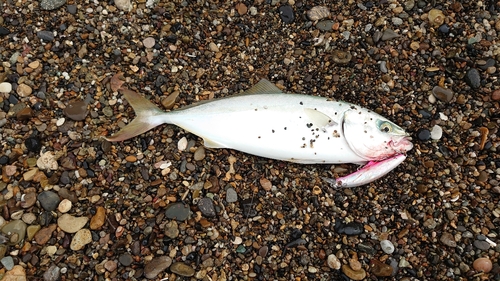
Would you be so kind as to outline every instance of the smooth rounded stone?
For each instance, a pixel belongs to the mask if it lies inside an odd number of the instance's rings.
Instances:
[[[179,235],[179,230],[177,222],[174,220],[171,221],[165,225],[165,230],[164,232],[166,236],[172,239],[177,238]]]
[[[10,93],[12,90],[12,84],[8,82],[3,82],[1,83],[0,84],[0,93]]]
[[[117,268],[117,263],[113,260],[109,260],[104,263],[104,268],[109,272],[114,272]]]
[[[168,109],[172,109],[175,104],[176,100],[180,93],[180,91],[174,91],[166,97],[161,100],[161,102],[164,108]]]
[[[450,27],[446,24],[441,24],[443,25],[439,26],[438,31],[439,32],[444,35],[448,35],[450,31]]]
[[[67,199],[63,199],[59,204],[58,207],[58,211],[62,213],[66,213],[70,210],[72,206],[72,202],[71,201]]]
[[[381,248],[384,252],[384,253],[388,254],[392,254],[394,252],[395,248],[392,242],[388,240],[383,240],[379,242],[381,243],[380,244]]]
[[[3,276],[2,281],[27,281],[26,272],[24,267],[20,265],[15,265],[12,269],[7,271]]]
[[[23,84],[19,84],[21,85],[18,85],[16,90],[17,94],[21,97],[27,97],[31,95],[33,91],[31,87],[29,85]]]
[[[114,0],[114,2],[117,8],[123,11],[129,12],[131,11],[133,6],[132,5],[131,0]]]
[[[380,261],[376,259],[372,259],[374,260],[371,260],[371,271],[375,276],[380,277],[387,277],[391,276],[393,272],[393,268],[390,265],[383,263]]]
[[[29,208],[33,206],[36,203],[37,197],[36,193],[32,192],[31,193],[25,194],[21,197],[21,201],[20,206],[23,208]]]
[[[218,46],[213,42],[210,42],[209,45],[210,52],[211,51],[215,53],[219,52],[220,51]]]
[[[24,240],[26,233],[27,226],[26,223],[21,220],[14,220],[2,226],[2,233],[4,233],[8,238],[9,236],[9,244],[13,245],[21,242]]]
[[[417,131],[417,138],[422,141],[426,141],[430,139],[431,135],[430,131],[427,129],[422,128],[418,130]]]
[[[88,221],[88,217],[76,217],[69,214],[63,214],[62,216],[58,218],[57,223],[58,225],[61,229],[62,230],[67,233],[75,233],[82,229],[86,224]]]
[[[71,250],[76,251],[83,249],[86,245],[92,242],[92,235],[89,229],[80,229],[74,236],[71,242],[70,246]]]
[[[70,200],[73,204],[77,203],[78,202],[78,198],[74,191],[70,191],[66,188],[61,188],[58,192],[58,194],[61,198]]]
[[[436,27],[437,27],[443,24],[445,19],[445,17],[442,11],[438,9],[431,9],[428,14],[428,19],[430,24]]]
[[[0,26],[0,36],[4,36],[10,34],[10,30],[2,26]]]
[[[165,216],[170,219],[175,219],[179,221],[184,221],[189,217],[190,211],[189,206],[183,203],[179,202],[175,202],[170,204],[166,207]]]
[[[350,62],[352,58],[352,56],[350,53],[350,52],[339,50],[334,50],[332,53],[332,60],[337,64],[346,64]]]
[[[231,203],[237,202],[238,200],[238,196],[236,190],[231,186],[232,187],[228,187],[226,191],[226,202]]]
[[[412,10],[415,5],[415,1],[413,0],[409,0],[405,1],[403,5],[405,10],[405,11],[409,11]]]
[[[118,261],[124,266],[128,266],[132,264],[134,260],[132,255],[128,253],[124,253],[119,256]]]
[[[357,235],[358,235],[364,232],[363,224],[356,222],[351,222],[349,223],[344,225],[339,228],[338,231],[341,234],[345,234],[350,236]]]
[[[481,85],[481,78],[478,70],[474,68],[470,68],[466,73],[465,77],[465,82],[472,88],[476,89],[480,87]]]
[[[70,102],[69,102],[64,109],[63,112],[65,116],[75,121],[81,121],[85,119],[89,112],[86,102],[82,100],[74,100]]]
[[[341,263],[339,259],[334,254],[330,254],[327,259],[327,263],[329,267],[333,269],[338,270],[341,268]]]
[[[35,222],[37,218],[37,216],[33,213],[24,213],[21,218],[25,223],[29,225]]]
[[[491,58],[489,58],[485,61],[478,61],[477,64],[478,68],[479,68],[484,71],[485,71],[489,68],[495,66],[496,62],[496,60]]]
[[[100,206],[98,206],[95,214],[91,219],[90,224],[90,229],[92,230],[96,230],[100,228],[104,225],[106,217],[106,211],[104,207]]]
[[[60,275],[61,271],[61,268],[55,265],[51,265],[44,273],[43,275],[44,281],[55,281],[59,280]]]
[[[26,148],[27,148],[29,152],[37,152],[41,150],[42,144],[38,137],[29,137],[24,141]]]
[[[434,125],[432,129],[431,128],[430,136],[431,134],[431,139],[436,140],[442,139],[441,138],[443,133],[443,129],[438,125]]]
[[[316,28],[323,31],[331,31],[333,26],[336,23],[332,20],[324,20],[322,21],[321,21],[316,24]]]
[[[27,227],[26,236],[28,241],[31,241],[34,237],[37,232],[41,229],[41,226],[39,225],[30,225]]]
[[[456,240],[455,242],[454,236],[450,233],[447,232],[443,233],[440,239],[440,242],[445,245],[451,247],[456,247],[457,245]]]
[[[306,12],[308,18],[312,21],[316,21],[330,16],[330,11],[328,7],[322,6],[315,6]]]
[[[400,35],[396,33],[396,32],[391,29],[385,29],[381,37],[382,42],[383,41],[386,41],[391,40],[400,36]]]
[[[432,91],[432,94],[439,100],[445,102],[450,102],[453,98],[454,94],[452,90],[451,89],[443,88],[439,86],[435,86]]]
[[[161,257],[156,257],[151,260],[150,262],[145,265],[144,270],[144,276],[148,279],[153,279],[157,278],[158,275],[166,269],[172,264],[172,260],[170,257],[166,256],[159,256]]]
[[[402,24],[403,24],[403,19],[402,19],[398,17],[393,17],[392,19],[391,17],[392,24],[396,26],[398,26]]]
[[[488,273],[492,270],[493,266],[492,261],[488,258],[482,257],[484,258],[479,258],[474,261],[473,263],[473,267],[476,271],[481,272]]]
[[[174,262],[170,267],[170,271],[181,276],[188,277],[190,277],[194,275],[195,271],[192,267],[182,262]]]
[[[200,161],[204,159],[206,155],[205,154],[205,148],[202,146],[201,146],[197,148],[194,153],[194,157],[193,155],[195,161]]]
[[[485,251],[489,249],[490,248],[490,244],[488,242],[479,240],[475,240],[473,243],[474,246],[479,249]]]
[[[154,47],[155,43],[156,43],[154,38],[152,37],[148,37],[144,39],[143,42],[144,47],[149,49]]]
[[[54,10],[62,6],[66,3],[66,0],[42,0],[40,3],[40,5],[41,9],[48,10]]]
[[[288,24],[293,22],[295,18],[293,9],[292,7],[288,5],[285,5],[278,8],[280,16],[280,17],[283,22]]]
[[[52,236],[52,234],[57,227],[57,225],[55,224],[53,224],[41,229],[35,233],[34,238],[37,244],[41,245],[45,245],[45,243],[47,243]]]
[[[75,15],[77,12],[77,5],[73,4],[68,4],[66,7],[68,12],[73,15]]]
[[[364,269],[361,269],[356,271],[352,269],[349,265],[344,264],[341,268],[342,268],[342,272],[348,277],[353,280],[362,280],[366,277],[366,273]]]
[[[0,262],[4,267],[7,270],[12,270],[14,266],[14,261],[12,257],[10,256],[4,256],[0,261]]]
[[[44,191],[39,194],[37,198],[43,208],[47,211],[54,211],[58,206],[60,202],[60,198],[59,198],[58,194],[52,191]]]
[[[207,217],[214,217],[216,216],[216,212],[215,207],[211,198],[206,197],[199,200],[197,205],[202,214]]]
[[[47,42],[51,42],[54,41],[55,38],[53,32],[47,30],[37,31],[37,36],[38,38],[43,40]]]
[[[245,15],[247,13],[248,9],[247,7],[244,3],[240,2],[235,5],[235,8],[240,16],[243,15]]]

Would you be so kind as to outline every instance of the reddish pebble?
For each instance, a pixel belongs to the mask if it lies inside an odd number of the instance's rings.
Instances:
[[[500,100],[500,89],[498,90],[493,91],[491,97],[492,95],[492,99],[496,101]]]
[[[475,260],[473,264],[473,268],[477,271],[487,273],[491,271],[492,269],[492,263],[490,259],[488,258],[479,258]]]

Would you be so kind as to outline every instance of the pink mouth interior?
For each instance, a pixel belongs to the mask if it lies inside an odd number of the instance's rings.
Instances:
[[[412,149],[413,148],[413,144],[412,143],[408,137],[404,137],[399,140],[395,142],[393,141],[391,141],[391,147],[396,151],[403,154]]]

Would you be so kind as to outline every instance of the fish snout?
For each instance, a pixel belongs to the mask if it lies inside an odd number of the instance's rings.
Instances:
[[[411,139],[412,138],[404,136],[406,137],[403,137],[398,140],[394,140],[392,143],[391,147],[396,151],[399,153],[403,154],[412,149],[413,147],[413,142],[412,144]]]

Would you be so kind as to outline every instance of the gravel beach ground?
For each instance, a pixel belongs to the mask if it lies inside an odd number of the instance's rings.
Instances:
[[[500,1],[427,1],[421,0],[339,1],[257,0],[253,1],[123,0],[97,1],[45,0],[0,0],[0,165],[3,173],[0,183],[0,280],[435,280],[500,280],[500,200],[498,144],[500,86],[498,64],[500,57]],[[207,149],[198,137],[172,125],[163,125],[132,139],[114,144],[103,140],[133,119],[134,111],[116,90],[120,86],[135,90],[165,110],[179,108],[199,101],[239,94],[263,78],[268,79],[284,91],[329,97],[361,105],[385,116],[411,133],[415,147],[401,165],[383,178],[365,186],[347,189],[332,189],[320,178],[346,175],[356,169],[355,165],[302,165],[266,159],[226,149]]]

